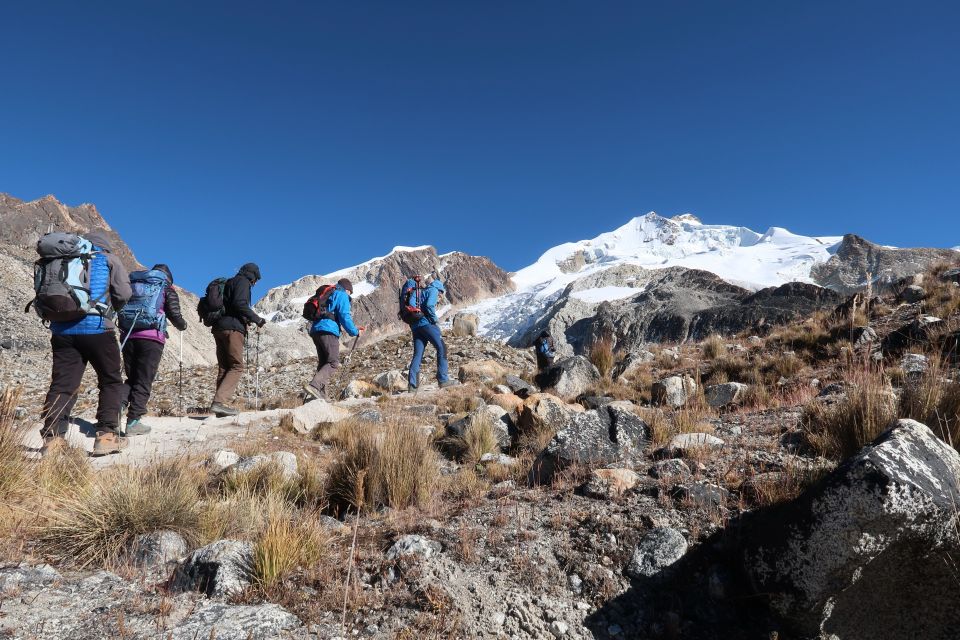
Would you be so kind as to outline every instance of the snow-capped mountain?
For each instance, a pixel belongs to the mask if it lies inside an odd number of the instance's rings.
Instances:
[[[772,227],[762,234],[743,227],[704,224],[693,215],[685,214],[667,218],[652,212],[632,219],[617,229],[592,239],[562,244],[546,251],[535,263],[516,272],[512,277],[517,291],[501,297],[484,301],[470,308],[480,317],[481,332],[492,337],[510,338],[531,323],[569,286],[617,266],[628,265],[652,269],[678,266],[708,271],[735,285],[754,290],[793,281],[812,282],[811,267],[827,262],[840,244],[842,236],[812,237],[797,235],[778,227]],[[641,279],[634,279],[585,288],[573,287],[572,297],[594,305],[603,301],[624,299],[642,293]]]

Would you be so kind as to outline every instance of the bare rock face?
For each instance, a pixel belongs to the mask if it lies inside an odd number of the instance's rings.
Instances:
[[[532,484],[543,484],[551,481],[555,472],[571,464],[609,465],[616,463],[629,466],[642,451],[649,439],[650,433],[648,425],[631,411],[616,405],[607,405],[599,409],[571,415],[570,425],[556,434],[534,463],[530,477]]]
[[[877,245],[853,234],[846,234],[836,252],[826,263],[815,265],[811,271],[811,276],[816,283],[840,293],[849,295],[863,289],[869,282],[882,287],[894,284],[906,277],[924,271],[935,262],[956,260],[956,252],[948,249],[938,249],[916,248],[894,249]]]
[[[582,356],[574,356],[561,360],[538,376],[538,384],[544,389],[553,390],[557,395],[567,398],[578,396],[586,391],[601,379],[599,372],[595,366],[586,358]]]
[[[956,592],[956,575],[952,560],[960,549],[957,505],[960,501],[960,454],[936,437],[928,427],[912,420],[899,420],[886,432],[793,503],[760,515],[748,526],[741,557],[755,591],[768,595],[772,609],[792,625],[798,637],[914,639],[919,638],[953,638],[960,623],[960,609],[945,604],[944,595]]]
[[[399,286],[408,276],[438,274],[446,286],[446,301],[456,307],[462,306],[511,291],[513,286],[510,276],[487,258],[472,256],[457,252],[440,256],[432,246],[407,250],[398,248],[388,255],[329,276],[313,275],[305,276],[288,285],[271,289],[256,306],[258,312],[277,321],[299,321],[303,301],[324,284],[330,284],[343,277],[349,278],[354,284],[353,316],[357,323],[371,327],[371,337],[394,334],[407,328],[397,317],[398,305],[397,299]]]
[[[170,585],[171,591],[200,591],[211,597],[223,597],[239,593],[250,584],[253,553],[252,543],[235,540],[220,540],[195,551],[178,567],[171,579]]]

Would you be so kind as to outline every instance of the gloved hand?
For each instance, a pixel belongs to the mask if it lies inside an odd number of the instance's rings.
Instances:
[[[262,328],[266,323],[266,319],[265,319],[261,317],[257,323],[256,321],[256,324],[258,328]]]

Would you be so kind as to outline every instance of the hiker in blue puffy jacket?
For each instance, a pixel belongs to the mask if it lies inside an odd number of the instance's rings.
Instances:
[[[413,357],[409,367],[408,384],[408,391],[413,392],[418,388],[420,367],[425,348],[428,343],[435,348],[437,356],[437,380],[441,388],[457,384],[449,379],[446,349],[438,324],[439,320],[436,309],[440,296],[446,292],[443,283],[437,278],[432,281],[421,293],[419,309],[422,313],[423,317],[411,324],[414,349]]]
[[[57,443],[62,443],[69,426],[69,417],[77,398],[83,375],[88,362],[97,374],[99,393],[97,411],[96,437],[93,452],[94,456],[115,453],[126,447],[127,442],[119,427],[123,389],[121,356],[112,312],[108,311],[103,313],[90,313],[81,319],[71,322],[51,322],[52,372],[50,387],[44,403],[42,433],[45,451]],[[100,300],[113,311],[121,309],[132,295],[128,272],[117,256],[113,254],[111,240],[102,229],[83,234],[97,252],[89,264],[90,299]]]
[[[347,277],[339,280],[334,290],[327,299],[326,310],[321,310],[318,318],[311,327],[310,334],[317,350],[318,358],[317,372],[309,384],[304,385],[304,390],[311,398],[326,399],[326,385],[340,365],[339,356],[341,328],[351,337],[358,337],[366,328],[362,326],[356,327],[353,321],[351,311],[351,300],[350,296],[353,292],[352,282]]]

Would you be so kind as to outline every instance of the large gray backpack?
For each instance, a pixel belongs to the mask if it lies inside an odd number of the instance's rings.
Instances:
[[[61,232],[54,232],[43,235],[37,243],[37,252],[40,257],[35,263],[34,282],[35,298],[25,307],[26,312],[32,307],[43,320],[51,322],[69,322],[79,320],[90,314],[103,314],[107,309],[104,300],[92,300],[90,288],[90,264],[96,253],[90,241],[76,234]]]

